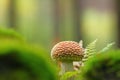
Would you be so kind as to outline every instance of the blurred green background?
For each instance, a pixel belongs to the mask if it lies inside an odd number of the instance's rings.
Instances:
[[[20,67],[20,70],[23,70],[23,72],[19,71],[19,67],[14,69],[9,67],[13,64],[8,65],[9,59],[7,58],[13,59],[13,62],[15,65],[18,60],[17,64],[23,63],[20,65],[27,66],[25,67],[34,73],[27,76],[30,77],[33,75],[33,80],[36,78],[36,80],[56,80],[56,66],[53,66],[53,65],[50,58],[50,51],[54,44],[55,44],[60,41],[69,40],[73,40],[78,42],[81,40],[83,40],[84,47],[89,43],[95,40],[96,39],[98,39],[97,48],[100,49],[104,46],[109,43],[114,42],[116,43],[115,48],[120,48],[120,0],[0,0],[0,28],[6,28],[14,29],[16,32],[9,31],[5,31],[5,32],[0,29],[0,56],[4,60],[0,60],[3,64],[1,65],[5,66],[6,71],[10,70],[9,73],[8,77],[6,77],[6,73],[8,73],[9,72],[4,73],[4,74],[3,78],[8,78],[11,76],[10,80],[19,80],[17,79],[13,79],[17,76],[20,80],[24,80],[20,76],[28,78],[25,74],[21,75],[24,71],[23,67]],[[17,59],[16,60],[16,56],[10,56],[16,54],[17,55]],[[1,66],[0,65],[0,69],[5,68]],[[21,36],[15,32],[19,33],[23,36]],[[36,48],[36,45],[40,47]],[[18,73],[18,75],[13,75],[17,73]],[[8,80],[9,79],[2,79],[4,80]],[[13,71],[12,73],[11,75],[11,71]],[[25,38],[26,40],[23,39]],[[35,46],[35,51],[34,49]],[[7,55],[8,57],[5,56]]]
[[[90,42],[96,39],[98,39],[98,48],[100,48],[110,42],[116,42],[118,45],[115,46],[119,47],[119,41],[120,43],[119,36],[119,13],[119,0],[0,0],[0,26],[2,27],[6,27],[15,29],[17,31],[22,34],[22,36],[26,37],[29,42],[34,43],[40,45],[49,50],[50,50],[53,45],[54,44],[60,41],[65,40],[73,40],[78,41],[82,39],[83,40],[85,45]]]

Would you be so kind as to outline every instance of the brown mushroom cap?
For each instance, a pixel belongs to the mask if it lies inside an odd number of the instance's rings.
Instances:
[[[53,49],[51,51],[51,57],[56,60],[58,61],[62,61],[66,62],[64,61],[68,62],[75,61],[79,61],[83,58],[84,54],[84,48],[83,50],[82,46],[80,46],[77,42],[73,41],[63,41],[58,43],[53,47]]]

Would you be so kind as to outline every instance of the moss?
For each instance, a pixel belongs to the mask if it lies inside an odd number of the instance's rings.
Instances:
[[[86,62],[84,68],[82,70],[81,76],[82,80],[120,80],[120,50],[113,50],[115,51],[110,51],[105,53],[97,54],[92,58],[90,58],[90,60]]]
[[[0,28],[0,38],[4,38],[8,39],[6,38],[13,39],[24,40],[22,36],[18,33],[12,29]]]
[[[7,40],[2,40],[4,39],[0,40],[1,44],[0,42],[0,72],[1,70],[0,74],[0,78],[1,78],[0,80],[52,80],[56,80],[56,72],[55,68],[50,61],[50,58],[47,56],[45,56],[49,53],[48,52],[42,48],[31,45],[29,45],[26,43],[21,42],[14,40],[11,39]],[[25,79],[22,79],[23,78]]]

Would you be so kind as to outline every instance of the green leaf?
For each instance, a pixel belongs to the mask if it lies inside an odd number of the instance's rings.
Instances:
[[[72,72],[67,72],[61,76],[60,80],[67,80],[72,77],[76,75],[78,72],[76,71]]]
[[[89,55],[88,56],[95,54],[93,53],[96,53],[96,45],[97,39],[95,40],[89,44],[87,46],[85,50],[85,55]]]
[[[113,43],[110,43],[99,52],[100,53],[104,52],[110,49],[115,43],[116,42],[111,42]]]

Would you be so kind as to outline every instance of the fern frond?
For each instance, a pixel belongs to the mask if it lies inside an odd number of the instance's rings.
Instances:
[[[104,52],[110,49],[115,43],[116,42],[111,42],[113,43],[110,43],[99,52],[100,53]]]
[[[96,45],[97,39],[95,40],[89,44],[87,46],[85,49],[85,56],[89,56],[88,57],[96,53]]]
[[[84,61],[85,63],[88,59],[89,58],[94,54],[96,53],[96,45],[97,39],[95,40],[89,44],[87,46],[85,49],[84,57],[83,57],[82,61],[78,62],[81,63],[79,67],[85,66],[84,65]]]
[[[82,48],[83,46],[83,41],[81,40],[80,39],[79,44]]]

